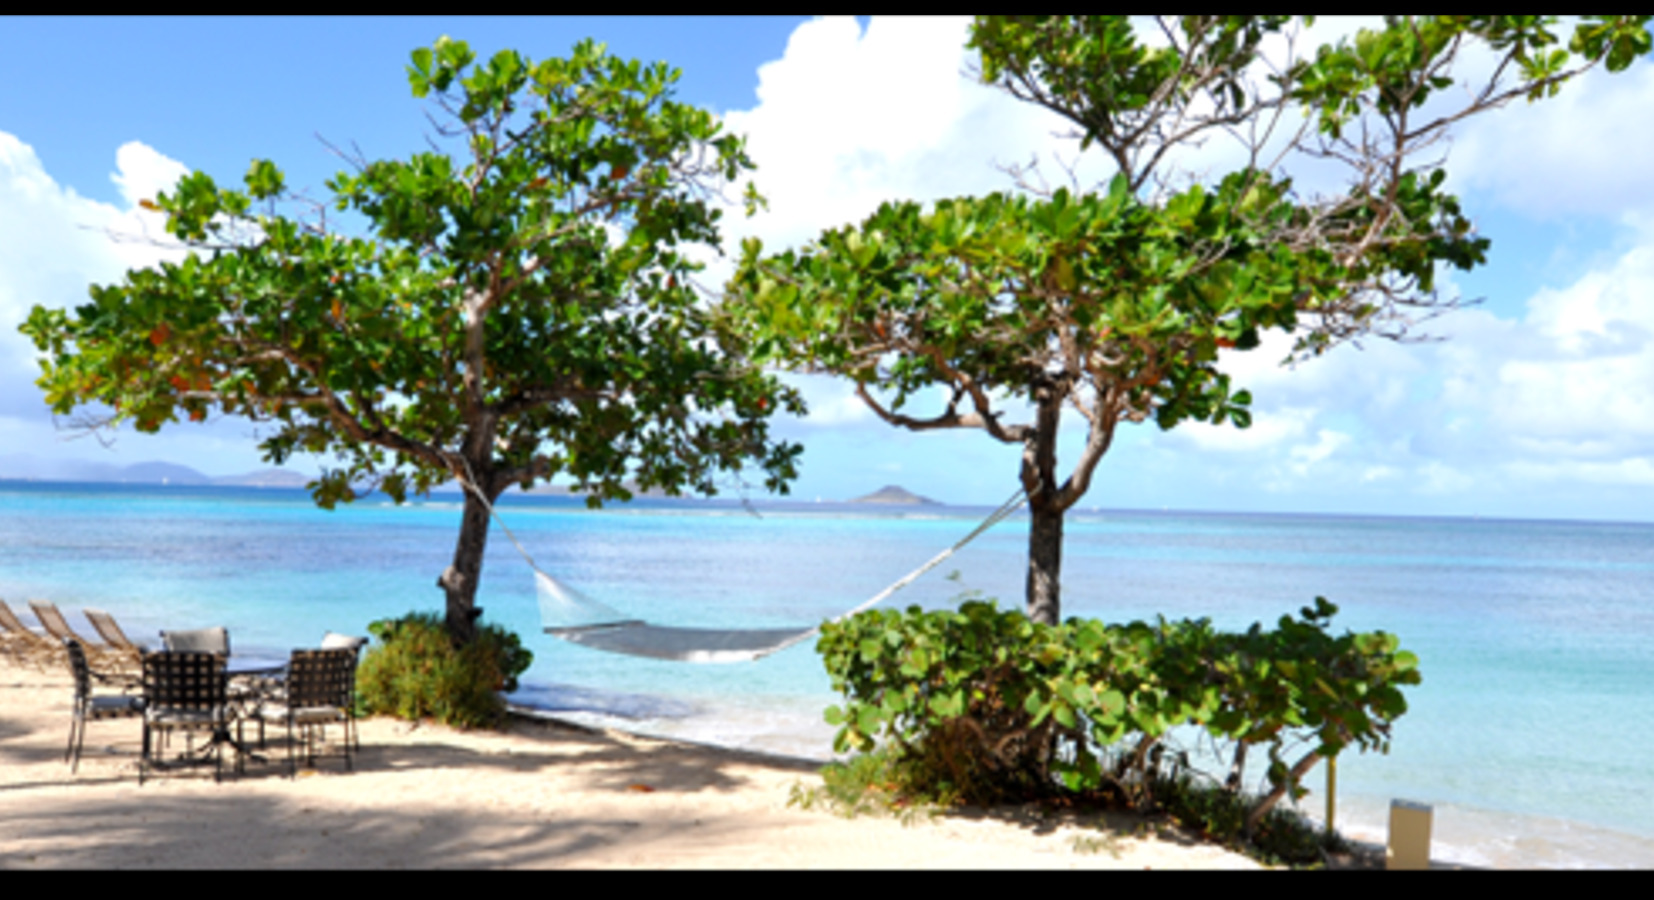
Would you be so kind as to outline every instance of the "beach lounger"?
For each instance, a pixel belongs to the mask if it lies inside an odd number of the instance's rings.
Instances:
[[[125,656],[107,645],[88,640],[73,631],[62,614],[54,604],[44,600],[29,600],[29,605],[40,624],[53,638],[60,642],[73,640],[78,643],[95,668],[109,672],[119,671],[125,668],[128,662]],[[136,684],[135,674],[131,680]]]
[[[87,721],[140,716],[144,713],[142,697],[128,694],[112,695],[95,695],[92,681],[99,676],[91,670],[83,649],[78,642],[71,638],[65,639],[64,644],[74,680],[75,694],[68,746],[66,750],[66,762],[70,763],[72,773],[77,772],[82,749]]]
[[[28,663],[45,672],[48,665],[59,662],[64,656],[65,652],[62,646],[51,639],[25,626],[3,599],[0,599],[0,632],[4,633],[6,651],[18,661]]]
[[[136,670],[141,671],[141,656],[149,649],[130,640],[110,613],[104,611],[88,608],[83,610],[84,615],[107,645]]]

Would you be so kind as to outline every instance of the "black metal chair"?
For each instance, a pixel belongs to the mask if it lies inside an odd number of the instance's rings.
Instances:
[[[160,632],[164,649],[170,651],[187,651],[212,653],[224,657],[230,656],[230,647],[227,629],[220,627],[200,629]]]
[[[93,681],[96,676],[90,668],[86,654],[80,643],[72,638],[66,638],[63,642],[74,678],[75,694],[70,734],[65,759],[71,766],[72,773],[78,772],[78,761],[81,755],[87,721],[142,716],[144,708],[143,697],[127,695],[94,695]]]
[[[350,649],[355,655],[355,663],[360,664],[362,649],[368,644],[369,638],[345,635],[329,631],[325,633],[321,645],[321,649]],[[354,746],[355,750],[360,750],[359,735],[354,722],[354,711],[356,707],[355,691],[353,686],[349,708],[353,711],[347,727],[354,736]],[[352,683],[354,685],[354,675]]]
[[[215,764],[214,780],[218,782],[222,773],[222,747],[228,740],[228,688],[224,657],[208,652],[182,651],[161,651],[143,656],[144,724],[139,780],[141,786],[147,766],[153,763],[152,731],[167,735],[178,729],[192,735],[197,731],[209,731],[210,737],[206,752],[212,753]]]
[[[307,765],[314,766],[318,731],[327,724],[340,724],[346,729],[342,746],[347,770],[353,770],[352,753],[354,730],[353,703],[356,662],[355,652],[347,648],[331,649],[296,649],[292,651],[286,673],[283,698],[279,701],[260,706],[252,715],[262,722],[282,723],[286,729],[290,777],[296,777],[296,736],[302,732],[305,743]]]

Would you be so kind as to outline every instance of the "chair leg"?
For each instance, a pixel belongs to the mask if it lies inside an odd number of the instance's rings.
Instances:
[[[76,739],[71,770],[72,775],[78,773],[78,762],[82,754],[84,745],[84,738],[87,727],[87,721],[84,715],[78,717],[79,723]]]
[[[78,763],[78,756],[75,751],[77,733],[80,729],[81,723],[81,713],[78,708],[72,717],[68,743],[66,750],[65,762],[72,764],[72,774],[75,770],[74,766]]]

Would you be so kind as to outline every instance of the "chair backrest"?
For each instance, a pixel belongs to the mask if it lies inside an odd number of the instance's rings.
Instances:
[[[321,649],[349,649],[359,657],[361,648],[369,642],[367,638],[350,636],[327,631],[321,643]]]
[[[104,611],[87,608],[83,610],[83,614],[106,643],[113,647],[125,650],[140,651],[144,649],[130,640],[111,615]]]
[[[192,651],[160,651],[143,656],[143,692],[147,709],[158,711],[179,710],[219,712],[227,704],[228,682],[225,672],[226,659],[216,653]]]
[[[230,656],[230,647],[227,629],[221,627],[213,628],[177,631],[161,631],[161,636],[164,648],[169,651],[189,651],[210,653],[225,657]]]
[[[287,704],[290,708],[335,707],[343,709],[350,708],[357,660],[354,651],[344,648],[329,649],[296,649],[292,651],[285,681]]]
[[[47,601],[37,600],[30,600],[28,603],[36,618],[44,629],[56,639],[61,640],[77,637],[55,605]]]
[[[33,652],[44,652],[56,646],[55,641],[25,626],[5,602],[0,599],[0,630],[12,639]]]
[[[84,650],[78,641],[72,638],[64,638],[63,642],[74,678],[77,704],[84,702],[92,693],[90,669]]]
[[[33,639],[40,636],[26,627],[17,617],[4,600],[0,598],[0,629]]]

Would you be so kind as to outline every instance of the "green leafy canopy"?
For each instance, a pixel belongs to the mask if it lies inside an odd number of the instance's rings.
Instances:
[[[47,355],[39,383],[55,413],[98,407],[101,426],[129,421],[142,431],[220,411],[274,425],[261,447],[278,464],[297,451],[335,452],[345,462],[313,487],[324,506],[355,496],[352,484],[370,478],[399,500],[471,469],[490,492],[565,472],[598,498],[628,496],[627,483],[712,493],[720,475],[757,463],[771,488],[784,490],[800,448],[769,440],[766,421],[779,410],[803,411],[797,394],[743,362],[739,337],[716,329],[690,279],[700,267],[686,254],[691,245],[719,246],[717,188],[753,167],[740,138],[722,133],[711,113],[673,100],[675,69],[609,57],[602,45],[582,41],[568,58],[533,62],[508,49],[480,62],[465,43],[445,38],[413,52],[408,75],[413,94],[441,107],[440,145],[402,159],[359,161],[326,184],[331,196],[303,218],[277,212],[292,200],[281,171],[268,160],[254,160],[240,189],[221,188],[208,174],[195,171],[148,205],[166,213],[168,231],[193,249],[183,262],[129,272],[119,283],[92,287],[91,302],[70,312],[36,306],[22,328]],[[326,213],[349,210],[367,224],[357,236],[328,229]]]

